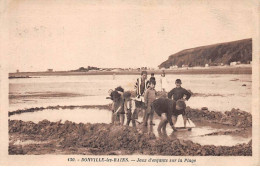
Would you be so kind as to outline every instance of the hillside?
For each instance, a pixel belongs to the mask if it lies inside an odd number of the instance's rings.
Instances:
[[[184,50],[177,53],[169,56],[168,60],[167,60],[159,65],[159,68],[168,68],[176,64],[179,68],[183,65],[194,66],[205,66],[205,64],[213,65],[222,64],[220,63],[226,64],[230,64],[230,63],[235,61],[239,61],[242,63],[248,63],[253,60],[252,59],[252,39],[244,39],[244,40],[222,43],[212,45],[193,48]]]

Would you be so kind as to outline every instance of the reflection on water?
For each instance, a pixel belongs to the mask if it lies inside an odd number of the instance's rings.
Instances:
[[[45,109],[46,110],[29,113],[18,114],[10,116],[10,120],[14,120],[31,121],[37,123],[41,121],[46,119],[53,122],[56,122],[61,120],[61,122],[65,122],[66,120],[71,121],[77,123],[110,123],[111,121],[111,116],[112,112],[108,110],[102,109],[72,109],[74,110],[68,109],[61,109],[57,110]]]
[[[192,131],[182,130],[176,131],[178,132],[173,132],[173,131],[169,124],[167,124],[166,133],[158,134],[157,129],[158,125],[160,121],[158,118],[154,120],[155,125],[149,125],[146,127],[141,124],[137,123],[137,128],[140,132],[144,133],[148,133],[156,136],[157,137],[172,137],[184,140],[190,140],[196,143],[203,145],[223,145],[230,146],[235,145],[239,143],[246,143],[251,139],[242,137],[227,135],[207,136],[203,135],[208,134],[215,132],[226,131],[229,129],[225,127],[221,128],[218,126],[213,126],[215,125],[210,126],[196,125],[196,127],[192,128]],[[66,120],[71,121],[77,123],[111,123],[111,116],[112,112],[108,110],[104,109],[83,109],[77,108],[79,109],[68,109],[50,110],[46,109],[42,111],[40,111],[29,113],[18,114],[10,116],[10,120],[32,121],[36,123],[45,119],[54,122],[58,121],[65,122]],[[178,122],[176,127],[183,127],[182,118],[178,118]],[[188,127],[194,127],[188,125]]]

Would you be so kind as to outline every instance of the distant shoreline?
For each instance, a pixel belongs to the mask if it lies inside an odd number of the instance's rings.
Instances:
[[[252,74],[252,67],[250,66],[235,66],[233,67],[220,67],[200,68],[185,68],[169,70],[170,69],[162,70],[146,70],[149,74],[153,72],[153,73],[157,74],[161,74],[163,70],[166,74]],[[17,78],[35,76],[63,76],[84,75],[133,75],[139,75],[141,71],[133,70],[135,71],[127,71],[121,70],[123,71],[97,71],[81,72],[63,71],[43,72],[25,72],[13,73],[9,73],[9,77],[15,77]]]

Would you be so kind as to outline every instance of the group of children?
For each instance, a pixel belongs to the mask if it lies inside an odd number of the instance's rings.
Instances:
[[[138,119],[138,115],[136,109],[135,102],[131,97],[131,93],[127,91],[128,92],[124,92],[124,90],[122,87],[118,87],[113,91],[111,91],[110,96],[111,100],[113,101],[112,106],[112,116],[111,123],[114,124],[118,124],[123,125],[125,120],[125,113],[127,117],[127,120],[126,124],[129,125],[132,120],[132,123],[133,127],[136,127],[136,119]]]
[[[136,97],[132,99],[130,91],[124,92],[124,89],[121,87],[116,87],[114,91],[110,91],[110,97],[113,101],[112,108],[113,115],[111,120],[112,124],[117,124],[124,125],[125,117],[126,114],[127,120],[126,125],[129,125],[132,121],[132,126],[136,128],[136,119],[138,119],[138,115],[142,110],[144,114],[143,119],[143,125],[146,126],[148,125],[148,120],[150,125],[155,125],[153,121],[154,111],[161,119],[160,123],[158,127],[158,132],[161,132],[161,130],[166,131],[166,126],[169,122],[173,130],[177,130],[174,126],[177,120],[177,116],[181,114],[184,120],[184,127],[186,127],[186,123],[187,119],[185,111],[186,105],[184,101],[189,99],[191,95],[187,90],[181,87],[181,79],[175,80],[176,88],[172,89],[168,94],[168,98],[163,97],[157,98],[157,93],[155,89],[156,83],[154,76],[147,80],[147,72],[143,71],[140,78],[138,78],[135,86],[136,90]],[[187,96],[183,99],[184,95]]]

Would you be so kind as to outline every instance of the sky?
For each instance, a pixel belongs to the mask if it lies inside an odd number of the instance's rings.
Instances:
[[[249,38],[253,36],[252,2],[232,0],[206,1],[199,0],[195,1],[163,1],[145,0],[141,1],[133,0],[130,2],[123,0],[119,1],[113,0],[95,0],[91,1],[85,0],[14,0],[7,4],[5,11],[6,27],[8,31],[7,53],[6,55],[8,62],[10,72],[14,72],[18,69],[21,71],[44,71],[48,69],[61,70],[72,70],[80,67],[95,66],[103,68],[106,67],[156,67],[171,55],[185,49],[190,48],[218,43],[232,41]]]

